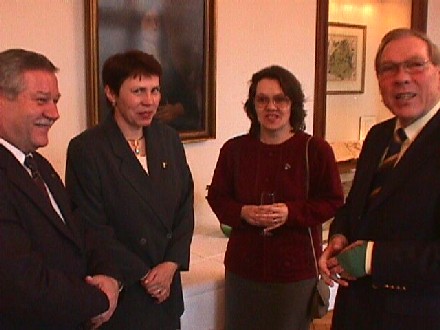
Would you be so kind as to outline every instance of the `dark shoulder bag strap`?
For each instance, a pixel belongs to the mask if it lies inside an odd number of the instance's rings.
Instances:
[[[306,196],[308,199],[310,184],[310,180],[309,159],[309,143],[313,136],[309,136],[306,142],[305,155],[306,175]],[[313,238],[311,230],[311,227],[308,227],[308,231],[310,239],[312,249],[313,253],[315,269],[316,271],[317,277],[319,277],[319,273],[318,268],[316,253],[314,245]]]

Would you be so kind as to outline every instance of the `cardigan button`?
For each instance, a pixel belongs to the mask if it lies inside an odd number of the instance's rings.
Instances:
[[[171,239],[172,238],[172,234],[170,231],[169,233],[167,233],[166,237],[168,238],[166,239]]]
[[[147,239],[143,237],[139,240],[139,243],[141,246],[145,246],[147,243]]]

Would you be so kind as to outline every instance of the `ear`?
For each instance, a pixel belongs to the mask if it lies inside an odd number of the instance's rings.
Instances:
[[[113,91],[107,84],[104,88],[104,91],[106,96],[110,103],[114,106],[116,103],[117,99],[117,95]]]

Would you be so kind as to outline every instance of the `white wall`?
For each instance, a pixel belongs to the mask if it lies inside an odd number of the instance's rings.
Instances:
[[[359,136],[359,117],[364,116],[375,116],[378,122],[387,118],[391,115],[387,108],[382,104],[374,68],[374,60],[379,43],[384,34],[393,28],[405,26],[410,26],[411,0],[390,0],[377,3],[365,0],[358,1],[353,5],[347,6],[346,1],[336,0],[330,0],[329,15],[329,21],[366,26],[366,54],[365,77],[365,86],[363,94],[327,95],[327,109],[326,138],[330,141],[357,141]]]
[[[242,107],[245,100],[248,87],[247,83],[253,73],[265,66],[272,64],[280,64],[294,72],[303,84],[305,93],[309,100],[306,106],[308,110],[307,127],[312,129],[312,121],[314,74],[314,40],[316,1],[306,0],[217,0],[217,72],[216,77],[217,139],[185,145],[187,155],[195,181],[195,196],[196,220],[198,230],[206,226],[217,225],[215,218],[205,200],[205,187],[209,184],[221,145],[229,138],[247,131],[249,124]],[[61,117],[52,129],[50,135],[50,145],[41,151],[52,163],[61,176],[64,177],[65,153],[69,140],[86,128],[84,17],[83,13],[84,7],[83,0],[0,0],[0,49],[19,47],[33,50],[44,53],[60,68],[59,83],[62,96],[59,105]]]
[[[39,150],[48,157],[60,175],[64,178],[65,155],[68,141],[85,128],[86,119],[85,100],[85,78],[83,1],[70,0],[2,0],[0,4],[0,50],[11,48],[24,48],[43,53],[61,70],[58,75],[60,91],[62,95],[60,100],[59,107],[61,117],[51,130],[49,147]]]
[[[440,1],[438,0],[429,0],[428,5],[428,19],[427,32],[431,39],[440,47],[440,25],[439,21],[440,9]]]
[[[312,129],[314,72],[314,39],[316,2],[308,0],[217,0],[217,72],[216,77],[217,139],[185,145],[189,162],[194,176],[196,199],[195,204],[198,229],[216,224],[215,218],[204,198],[206,185],[210,183],[212,174],[220,147],[229,138],[247,131],[249,124],[241,106],[245,100],[248,87],[247,83],[253,73],[264,66],[276,63],[284,66],[294,72],[302,83],[309,101],[306,105],[308,112],[307,122],[308,132]],[[69,140],[86,128],[84,17],[83,13],[84,7],[83,0],[0,0],[0,50],[15,47],[22,47],[44,53],[60,68],[59,79],[61,95],[60,105],[61,118],[52,129],[50,135],[51,141],[48,147],[41,150],[49,159],[62,177],[64,176],[65,154]],[[440,11],[440,1],[429,0],[428,31],[440,45],[440,25],[438,18]],[[340,130],[345,127],[344,120],[338,126]]]

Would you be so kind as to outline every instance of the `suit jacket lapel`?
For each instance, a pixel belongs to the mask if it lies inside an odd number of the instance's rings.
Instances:
[[[429,121],[409,147],[390,174],[389,180],[384,184],[381,191],[371,204],[370,209],[373,209],[379,205],[402,184],[405,182],[406,178],[416,171],[418,171],[418,169],[432,153],[436,152],[435,149],[438,148],[438,141],[440,141],[440,111]]]
[[[33,182],[31,177],[13,155],[2,146],[0,146],[0,159],[6,163],[4,163],[9,180],[21,191],[28,196],[29,200],[43,213],[50,222],[53,225],[68,238],[78,245],[77,240],[72,235],[69,229],[62,221],[54,209],[48,202],[46,198],[35,183]],[[46,179],[48,178],[47,171],[43,165],[40,170],[45,181],[55,199],[57,200],[58,191],[54,190]],[[38,162],[40,167],[41,162],[39,160]]]
[[[144,134],[147,138],[148,150],[148,161],[150,168],[150,176],[154,193],[154,201],[160,208],[161,216],[162,220],[168,229],[171,229],[173,223],[176,199],[178,197],[178,193],[174,179],[173,170],[177,165],[172,162],[176,161],[172,154],[175,150],[171,148],[162,131],[157,127],[160,127],[153,122],[149,127],[144,129]]]
[[[55,213],[53,219],[56,226],[68,236],[77,243],[78,246],[81,246],[80,242],[82,241],[81,236],[78,230],[77,226],[72,218],[72,206],[61,180],[58,175],[51,166],[47,166],[47,163],[38,157],[36,157],[41,174],[51,193],[64,219],[61,219],[54,209],[51,207],[52,214]]]
[[[164,225],[165,214],[159,197],[157,193],[154,189],[150,175],[147,175],[128,145],[122,133],[113,118],[113,116],[109,116],[105,123],[103,123],[103,128],[106,133],[111,146],[112,151],[117,158],[120,159],[121,171],[121,175],[123,176],[145,203],[160,220]],[[154,163],[149,156],[148,158],[149,172],[154,172]],[[144,129],[144,136],[147,136],[147,132]]]
[[[385,124],[385,127],[383,127],[374,135],[372,137],[375,141],[370,141],[366,147],[370,149],[362,150],[361,157],[369,159],[359,163],[364,165],[362,168],[357,168],[355,176],[360,178],[362,185],[359,189],[354,192],[355,196],[353,202],[358,203],[357,207],[360,210],[365,210],[367,206],[371,209],[372,205],[376,205],[376,201],[379,196],[377,196],[370,206],[367,205],[371,191],[371,185],[382,157],[392,135],[395,124],[395,120],[391,120]]]

